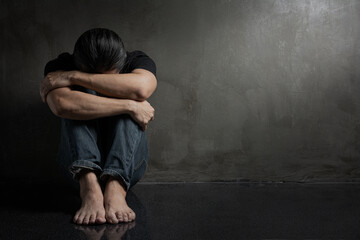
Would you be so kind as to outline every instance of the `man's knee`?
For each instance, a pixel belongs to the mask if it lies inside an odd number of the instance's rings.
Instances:
[[[135,134],[137,133],[142,134],[144,133],[140,127],[129,115],[125,114],[121,115],[120,115],[113,117],[113,120],[117,129],[121,129],[123,131],[131,132]]]

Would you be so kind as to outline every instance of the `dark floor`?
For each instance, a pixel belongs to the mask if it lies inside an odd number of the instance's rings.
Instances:
[[[336,239],[360,239],[360,183],[334,184],[308,184],[286,183],[261,184],[257,183],[205,183],[149,184],[143,183],[136,185],[128,195],[129,205],[136,211],[137,218],[135,222],[128,224],[89,226],[77,226],[71,222],[72,216],[81,203],[76,193],[63,186],[51,186],[46,184],[26,185],[14,185],[10,188],[2,185],[0,212],[0,239],[63,239],[67,240],[76,239],[149,239],[159,240],[182,239]]]

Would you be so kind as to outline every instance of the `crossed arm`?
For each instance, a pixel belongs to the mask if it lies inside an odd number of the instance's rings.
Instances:
[[[70,119],[81,120],[86,120],[122,114],[129,114],[140,126],[144,131],[148,124],[154,117],[154,109],[146,100],[155,90],[157,83],[155,76],[149,71],[142,69],[135,69],[132,73],[121,74],[113,72],[101,74],[91,74],[78,71],[59,71],[49,73],[42,81],[40,85],[40,94],[44,102],[47,102],[53,113],[57,116]],[[104,95],[105,97],[98,96],[70,89],[72,85],[79,85],[91,89]]]

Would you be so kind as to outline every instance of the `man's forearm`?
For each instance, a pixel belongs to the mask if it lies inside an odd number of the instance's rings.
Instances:
[[[117,115],[122,114],[130,114],[132,109],[132,100],[102,97],[78,91],[74,91],[67,87],[63,88],[57,88],[50,92],[47,96],[47,102],[50,108],[54,114],[60,117],[69,119],[78,120],[87,120]]]
[[[91,89],[104,95],[111,97],[127,99],[138,100],[144,100],[148,98],[152,94],[156,87],[156,80],[155,76],[151,73],[145,70],[139,69],[135,69],[132,73],[128,73],[120,74],[117,73],[113,74],[92,74],[81,72],[76,72],[72,76],[71,81],[73,85],[79,85],[89,89]]]

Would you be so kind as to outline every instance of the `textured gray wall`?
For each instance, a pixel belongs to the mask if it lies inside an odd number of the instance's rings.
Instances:
[[[360,176],[360,82],[360,1],[269,1],[194,0],[105,1],[86,0],[80,1],[21,1],[1,1],[1,30],[0,34],[1,62],[1,112],[3,120],[1,138],[1,164],[0,173],[2,178],[20,177],[26,179],[59,178],[55,161],[59,134],[59,121],[40,100],[38,89],[45,63],[64,51],[72,52],[73,46],[78,36],[87,29],[94,27],[106,27],[114,30],[122,37],[128,50],[140,49],[147,53],[156,61],[158,69],[158,89],[150,101],[156,110],[156,120],[152,122],[148,134],[151,156],[149,168],[144,180],[151,181],[175,180],[180,181],[236,180],[307,181],[330,179],[354,180]]]

